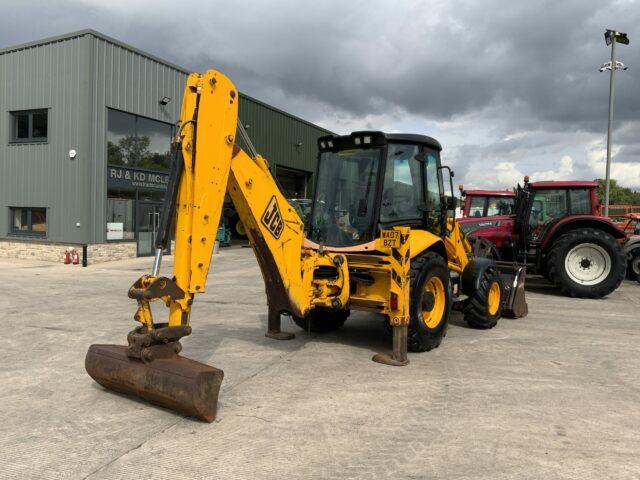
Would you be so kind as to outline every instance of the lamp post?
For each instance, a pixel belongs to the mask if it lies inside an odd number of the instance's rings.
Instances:
[[[610,184],[611,145],[612,139],[613,105],[614,107],[614,90],[615,74],[616,70],[626,70],[627,68],[623,63],[615,61],[615,47],[616,43],[620,43],[626,45],[630,44],[626,33],[619,32],[608,28],[604,33],[606,44],[611,46],[611,60],[600,67],[600,73],[610,69],[609,109],[608,114],[607,149],[606,172],[605,195],[605,216],[608,216],[609,208]]]

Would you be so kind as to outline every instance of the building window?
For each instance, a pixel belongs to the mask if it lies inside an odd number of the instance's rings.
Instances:
[[[173,125],[108,108],[107,155],[107,161],[109,165],[120,165],[139,168],[164,171],[169,170],[171,160],[170,147],[173,131]]]
[[[45,236],[47,231],[47,212],[45,208],[32,208],[10,207],[10,216],[11,226],[10,231],[14,234],[36,236]]]
[[[46,142],[48,133],[48,109],[40,109],[38,110],[31,110],[10,112],[12,122],[12,142],[21,143],[32,142]]]

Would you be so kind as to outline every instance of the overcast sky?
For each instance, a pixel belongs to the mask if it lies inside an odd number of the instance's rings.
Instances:
[[[597,70],[611,53],[603,38],[605,27],[629,33],[630,46],[618,45],[618,58],[630,67],[617,75],[613,175],[621,184],[640,190],[640,1],[572,0],[540,1],[390,1],[220,0],[187,0],[164,2],[157,0],[66,0],[30,1],[0,0],[0,46],[6,46],[90,27],[192,70],[215,68],[227,73],[243,92],[339,133],[362,129],[423,133],[437,138],[443,145],[443,159],[456,170],[456,180],[468,187],[511,187],[527,173],[534,179],[591,179],[604,176],[609,76]]]

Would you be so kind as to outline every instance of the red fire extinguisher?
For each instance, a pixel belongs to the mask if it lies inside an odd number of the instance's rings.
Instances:
[[[78,250],[74,248],[72,254],[72,263],[75,264],[79,264],[79,256],[77,251]]]
[[[71,261],[71,257],[70,250],[67,248],[65,252],[64,259],[64,264],[70,264],[72,260]]]

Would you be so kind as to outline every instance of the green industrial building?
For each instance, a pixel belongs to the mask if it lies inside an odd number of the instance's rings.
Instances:
[[[190,71],[92,30],[84,30],[0,50],[0,175],[0,256],[61,261],[67,248],[85,249],[89,263],[151,254],[151,246],[168,178],[170,143],[180,111],[182,91]],[[241,93],[239,106],[240,117],[257,149],[270,163],[288,197],[310,197],[317,152],[317,138],[328,131]]]

